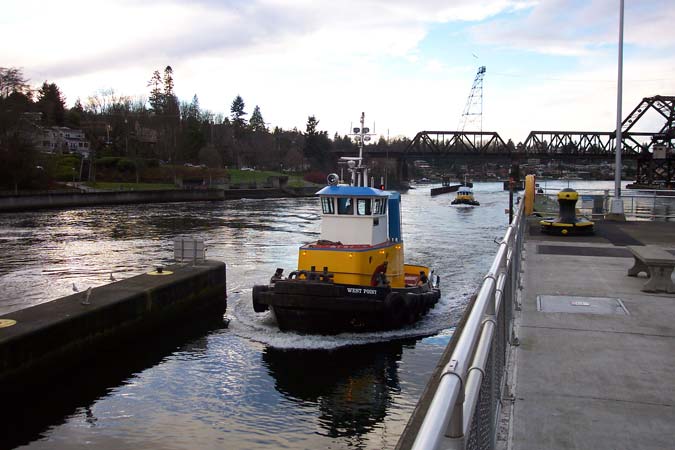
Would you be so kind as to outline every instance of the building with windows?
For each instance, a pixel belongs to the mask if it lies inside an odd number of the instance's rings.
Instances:
[[[89,158],[91,149],[89,141],[86,139],[83,131],[66,127],[36,127],[33,136],[37,150],[47,153],[69,153],[78,154],[85,158]]]

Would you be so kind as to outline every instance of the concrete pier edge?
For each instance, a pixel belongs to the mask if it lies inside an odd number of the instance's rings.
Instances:
[[[79,361],[92,354],[135,344],[135,340],[151,334],[159,336],[163,333],[171,333],[171,325],[178,321],[197,320],[205,315],[223,315],[226,308],[226,266],[224,262],[208,260],[197,264],[176,264],[165,268],[167,275],[144,274],[96,288],[90,289],[89,304],[86,304],[86,290],[72,295],[0,316],[0,320],[15,320],[17,324],[0,329],[0,390],[15,390],[27,384],[38,383],[49,376],[63,373],[78,365]]]

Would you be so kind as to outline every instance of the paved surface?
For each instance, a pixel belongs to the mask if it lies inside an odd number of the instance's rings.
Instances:
[[[526,237],[522,303],[522,311],[516,314],[516,331],[521,343],[513,352],[513,366],[509,375],[514,399],[511,405],[506,404],[504,409],[511,417],[507,448],[519,450],[566,449],[675,449],[675,294],[648,294],[639,290],[645,282],[644,274],[637,278],[626,275],[634,260],[624,251],[625,245],[652,244],[671,251],[675,250],[675,224],[659,222],[598,223],[598,234],[588,237],[556,237],[541,235],[534,225]],[[538,310],[538,295],[558,302],[565,312],[543,312]],[[595,308],[593,297],[611,298],[605,304],[621,306],[613,308]],[[584,247],[584,251],[554,249],[550,247]]]

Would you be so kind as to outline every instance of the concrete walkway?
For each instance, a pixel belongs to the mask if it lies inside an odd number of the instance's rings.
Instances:
[[[506,447],[515,450],[570,449],[647,449],[662,450],[675,448],[675,294],[647,294],[640,290],[645,281],[644,274],[637,278],[625,275],[634,261],[624,246],[636,243],[655,244],[667,250],[675,250],[675,224],[652,222],[600,223],[595,237],[553,237],[541,235],[534,222],[526,238],[522,303],[522,310],[516,314],[516,333],[520,341],[520,347],[514,347],[512,363],[508,377],[514,400],[504,404],[504,411],[510,418]]]

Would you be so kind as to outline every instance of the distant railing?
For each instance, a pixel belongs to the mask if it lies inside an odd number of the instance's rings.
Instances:
[[[520,278],[521,255],[525,225],[524,212],[524,202],[520,202],[516,214],[504,237],[499,243],[499,248],[488,273],[482,283],[461,331],[453,337],[456,343],[449,362],[441,371],[437,389],[411,448],[417,450],[458,449],[476,449],[485,450],[494,448],[502,394],[504,389],[504,377],[508,347],[513,339],[512,326],[513,309],[515,305]]]
[[[675,220],[675,190],[622,190],[621,195],[624,206],[624,213],[626,218],[634,220],[651,220],[666,221]],[[609,190],[576,189],[579,194],[579,200],[575,206],[581,215],[585,215],[592,219],[601,218],[609,212],[611,201],[614,197],[614,192]],[[537,202],[540,206],[537,212],[553,215],[558,213],[557,195],[560,189],[549,189],[543,188],[543,194],[548,198],[548,202]]]

